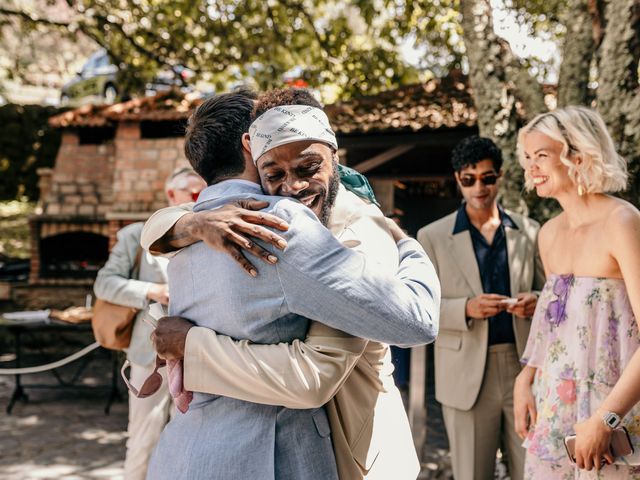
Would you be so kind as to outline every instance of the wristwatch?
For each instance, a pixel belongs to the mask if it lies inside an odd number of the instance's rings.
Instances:
[[[621,421],[621,417],[617,413],[611,412],[606,412],[602,415],[602,419],[605,425],[612,429],[614,429],[620,425]]]

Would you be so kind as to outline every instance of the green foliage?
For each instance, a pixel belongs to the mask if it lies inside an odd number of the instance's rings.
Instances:
[[[0,131],[0,200],[11,200],[18,198],[25,197],[30,200],[37,200],[39,196],[37,168],[53,166],[60,143],[60,131],[49,127],[47,123],[48,118],[61,111],[53,107],[45,107],[34,105],[23,106],[11,104],[0,106],[0,123],[3,127]]]
[[[30,253],[29,242],[29,235],[28,216],[34,212],[36,203],[32,202],[14,200],[8,201],[0,202],[0,230],[2,234],[0,237],[0,259],[5,257],[16,258],[29,258]]]
[[[416,72],[402,62],[398,54],[398,45],[402,32],[391,26],[396,20],[389,2],[349,2],[285,0],[276,1],[248,0],[229,2],[195,2],[188,0],[141,0],[132,2],[104,0],[84,0],[76,4],[76,11],[82,15],[88,30],[100,43],[107,44],[114,59],[120,63],[123,78],[133,79],[138,85],[130,85],[133,92],[165,65],[184,65],[193,70],[204,80],[221,84],[251,76],[262,89],[281,85],[281,75],[294,67],[303,67],[307,81],[314,87],[326,84],[336,84],[349,93],[369,93],[417,77]]]
[[[12,15],[0,8],[0,16],[21,21],[21,29],[57,28],[89,37],[108,50],[112,58],[120,66],[120,76],[129,92],[138,92],[160,69],[185,66],[196,72],[199,78],[225,88],[246,78],[253,78],[260,89],[282,85],[282,75],[293,68],[302,68],[305,79],[313,88],[332,84],[343,98],[353,95],[375,93],[380,90],[420,80],[419,71],[404,61],[400,52],[403,45],[412,40],[418,46],[426,49],[425,57],[419,66],[444,75],[450,67],[460,68],[463,52],[456,1],[352,0],[236,0],[232,1],[152,0],[80,0],[68,3],[64,21],[53,24],[42,21],[47,7]]]

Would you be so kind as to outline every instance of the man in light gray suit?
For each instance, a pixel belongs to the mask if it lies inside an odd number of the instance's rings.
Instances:
[[[153,256],[140,250],[140,240],[143,223],[138,222],[122,228],[117,234],[117,242],[114,246],[105,265],[98,273],[94,287],[96,297],[116,304],[141,309],[135,320],[130,345],[126,351],[131,367],[131,381],[136,385],[140,385],[153,371],[155,353],[150,340],[151,328],[143,319],[150,301],[168,305],[169,293],[167,282],[167,259]],[[155,444],[168,421],[172,404],[166,383],[156,395],[146,398],[138,398],[129,392],[129,412],[127,449],[124,467],[124,476],[126,480],[139,480],[145,478],[147,465]],[[184,167],[174,171],[165,182],[165,194],[170,205],[178,205],[192,200],[192,193],[201,191],[206,185],[193,169]],[[138,273],[131,278],[136,262]]]
[[[363,256],[342,246],[307,207],[290,199],[264,196],[258,182],[258,175],[248,150],[239,139],[247,129],[253,102],[241,93],[219,96],[204,103],[191,119],[187,133],[186,150],[191,163],[210,185],[201,195],[195,210],[216,208],[235,200],[251,198],[268,202],[267,212],[275,214],[290,224],[285,236],[288,246],[274,267],[259,269],[257,278],[252,279],[225,254],[214,252],[203,244],[195,244],[172,258],[169,271],[172,294],[171,314],[185,317],[232,337],[262,343],[288,342],[305,336],[310,317],[354,335],[394,344],[412,345],[432,341],[436,335],[439,304],[439,285],[432,266],[417,242],[407,238],[399,241],[400,269],[395,278],[382,275],[366,264]],[[163,434],[150,466],[149,478],[177,478],[328,479],[337,478],[327,419],[323,409],[299,410],[256,404],[214,395],[195,394],[189,411],[173,420]],[[308,141],[318,154],[324,149],[330,153],[330,141],[312,136]],[[328,197],[315,195],[308,200],[312,206]]]

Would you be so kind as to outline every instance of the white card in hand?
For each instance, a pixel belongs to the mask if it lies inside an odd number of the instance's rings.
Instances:
[[[512,306],[518,303],[519,300],[516,298],[508,298],[500,300],[500,303],[505,304],[508,306]]]

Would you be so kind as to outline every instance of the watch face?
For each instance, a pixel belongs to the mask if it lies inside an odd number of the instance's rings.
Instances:
[[[619,416],[612,412],[608,412],[603,418],[604,422],[610,427],[613,428],[617,427],[621,420]]]

